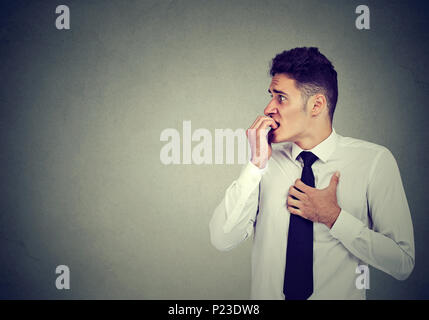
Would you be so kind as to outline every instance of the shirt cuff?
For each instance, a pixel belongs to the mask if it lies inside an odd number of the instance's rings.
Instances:
[[[357,238],[360,233],[362,229],[365,225],[357,218],[353,216],[353,215],[342,209],[334,224],[330,230],[330,234],[335,238],[339,240],[344,243],[350,243]]]
[[[267,167],[266,165],[263,169],[261,169],[255,165],[250,161],[248,163],[243,169],[237,181],[240,185],[245,186],[251,186],[255,185],[259,183],[262,175],[265,171],[266,171]]]
[[[240,214],[249,198],[250,194],[254,191],[260,182],[262,175],[262,170],[249,161],[243,168],[240,175],[236,181],[238,188],[238,196],[236,204],[230,215],[227,218],[223,230],[225,233],[229,233],[242,218]],[[228,200],[228,193],[230,192],[230,188],[235,188],[233,183],[227,190],[225,194],[225,204],[226,208],[230,207]]]

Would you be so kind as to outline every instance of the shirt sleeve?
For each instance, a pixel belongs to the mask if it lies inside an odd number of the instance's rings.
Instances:
[[[372,222],[372,229],[368,228],[364,223],[350,213],[343,209],[329,232],[336,238],[354,255],[364,262],[376,268],[389,274],[399,280],[405,280],[411,273],[414,267],[415,255],[413,227],[409,208],[396,161],[390,151],[384,148],[378,155],[370,175],[367,191],[367,196],[369,215]]]
[[[218,249],[222,251],[230,250],[249,237],[253,231],[253,226],[255,221],[258,208],[259,198],[259,184],[263,173],[268,169],[266,165],[264,169],[260,169],[249,161],[243,168],[237,180],[233,181],[231,185],[226,189],[225,196],[215,210],[209,224],[210,234],[212,244]]]

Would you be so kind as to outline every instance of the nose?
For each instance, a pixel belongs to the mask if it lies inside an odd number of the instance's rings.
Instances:
[[[269,115],[274,114],[277,112],[277,107],[276,107],[274,99],[272,99],[265,108],[264,110],[264,114],[267,116],[271,116]]]

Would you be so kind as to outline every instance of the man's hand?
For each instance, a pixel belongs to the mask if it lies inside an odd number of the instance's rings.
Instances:
[[[261,169],[264,168],[267,162],[271,156],[272,152],[271,142],[267,138],[267,132],[268,127],[272,127],[274,129],[278,128],[277,123],[271,118],[267,116],[258,116],[250,128],[246,130],[246,134],[250,144],[252,156],[251,157],[251,162]]]
[[[339,171],[338,176],[334,174],[331,179],[330,184],[324,189],[316,189],[305,184],[299,179],[295,180],[295,185],[291,186],[289,190],[289,194],[287,198],[287,207],[290,213],[298,215],[315,222],[324,223],[328,228],[332,228],[332,227],[340,213],[342,209],[338,206],[337,197],[337,187],[339,180]],[[298,198],[293,200],[292,196]]]

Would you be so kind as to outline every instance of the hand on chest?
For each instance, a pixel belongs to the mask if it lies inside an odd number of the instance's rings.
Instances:
[[[305,169],[294,164],[290,163],[283,168],[272,166],[270,171],[266,173],[261,181],[261,186],[260,209],[266,215],[276,216],[281,215],[298,214],[316,223],[319,222],[329,225],[329,215],[335,214],[340,208],[347,211],[363,221],[365,221],[367,212],[366,189],[366,182],[364,172],[358,173],[359,167],[354,166],[343,166],[341,167],[337,164],[315,163],[312,168],[312,174],[314,177],[314,187],[310,187],[301,180],[306,179],[305,174]],[[340,178],[333,177],[336,171],[340,172]]]

